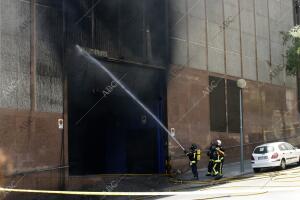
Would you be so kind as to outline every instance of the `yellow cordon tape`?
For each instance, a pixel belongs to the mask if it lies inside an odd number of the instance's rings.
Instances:
[[[94,196],[160,196],[181,195],[211,195],[226,194],[233,195],[237,193],[240,194],[246,194],[258,192],[262,192],[283,191],[299,191],[300,189],[299,187],[279,188],[271,188],[259,189],[229,190],[222,190],[218,189],[210,190],[195,191],[191,192],[192,191],[184,192],[99,192],[77,191],[61,191],[41,190],[21,189],[1,188],[0,186],[0,192],[8,192],[29,193],[47,194],[66,195],[73,195]]]
[[[234,186],[210,188],[196,191],[182,192],[175,191],[169,192],[101,192],[79,191],[65,191],[43,190],[21,189],[8,188],[4,188],[0,187],[0,192],[5,192],[28,193],[44,194],[63,195],[71,195],[94,196],[159,196],[182,195],[191,195],[195,194],[200,195],[214,195],[223,194],[234,195],[238,193],[241,195],[249,195],[249,193],[257,194],[261,193],[265,193],[275,191],[299,191],[300,187],[295,185],[294,187],[284,186],[266,186],[270,188],[261,189],[261,186],[255,186],[251,186],[253,189],[225,190],[223,189],[228,188],[244,188],[241,186]],[[249,177],[248,180],[251,180],[267,178],[271,178],[271,176],[266,176],[268,175],[278,176],[273,178],[278,179],[287,178],[279,176],[286,176],[289,178],[299,177],[298,173],[300,172],[300,169],[291,169],[284,172],[275,172],[267,173],[264,175]],[[238,182],[239,181],[238,177],[236,181],[235,178],[228,178],[228,180],[233,179],[230,183]],[[190,182],[188,181],[184,181],[182,180],[178,182]],[[292,176],[291,174],[297,174],[296,176]],[[295,180],[291,182],[296,182]],[[249,186],[244,186],[248,188]],[[256,187],[259,189],[254,189]]]
[[[157,196],[170,195],[175,195],[173,194],[177,192],[100,192],[80,191],[64,191],[44,190],[40,190],[24,189],[20,189],[2,188],[0,186],[0,191],[5,192],[10,192],[29,193],[48,194],[67,195],[78,195],[97,196],[151,196],[149,195],[153,196],[153,195]]]

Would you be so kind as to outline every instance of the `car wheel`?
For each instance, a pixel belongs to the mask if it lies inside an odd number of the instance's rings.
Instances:
[[[254,173],[258,173],[262,170],[260,168],[253,168]]]
[[[299,155],[298,165],[300,165],[300,157]]]
[[[282,170],[286,169],[286,163],[285,159],[282,159],[280,165],[280,169]]]

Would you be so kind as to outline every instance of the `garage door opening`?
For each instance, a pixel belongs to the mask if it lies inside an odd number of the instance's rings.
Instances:
[[[82,61],[81,57],[69,64],[68,71],[68,123],[69,153],[70,175],[125,173],[165,173],[165,162],[167,154],[167,135],[153,119],[123,91],[123,89],[114,83],[101,69],[86,62]],[[165,75],[163,70],[143,67],[130,64],[124,64],[109,62],[102,62],[105,66],[129,88],[164,124],[165,122],[165,92],[166,88],[164,79]]]

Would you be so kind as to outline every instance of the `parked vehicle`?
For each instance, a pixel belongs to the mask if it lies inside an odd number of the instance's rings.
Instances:
[[[255,173],[260,172],[262,168],[271,168],[278,167],[283,170],[285,169],[287,165],[295,164],[296,163],[300,164],[300,149],[297,148],[286,142],[277,142],[273,143],[269,143],[261,145],[256,147],[253,152],[251,158],[251,162],[253,170]]]

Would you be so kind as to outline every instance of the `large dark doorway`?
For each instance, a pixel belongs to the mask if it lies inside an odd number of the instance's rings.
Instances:
[[[99,68],[91,64],[82,57],[76,56],[69,65],[68,78],[69,151],[70,173],[75,174],[127,173],[164,173],[167,147],[167,136],[154,120],[124,92],[122,88],[118,86]],[[130,64],[122,64],[102,61],[103,64],[125,83],[128,88],[161,120],[165,123],[165,88],[164,71],[157,69],[147,68]]]
[[[167,148],[167,136],[152,118],[139,106],[119,87],[112,88],[112,81],[102,70],[91,64],[74,52],[68,50],[77,45],[90,50],[94,54],[107,60],[103,64],[125,83],[130,90],[161,120],[165,123],[165,70],[124,63],[144,63],[144,65],[160,68],[168,63],[167,54],[168,47],[167,36],[167,1],[163,0],[83,0],[64,0],[63,7],[64,16],[65,58],[68,68],[68,126],[70,174],[127,173],[160,173],[165,172],[165,163]],[[113,60],[118,62],[107,62]]]

